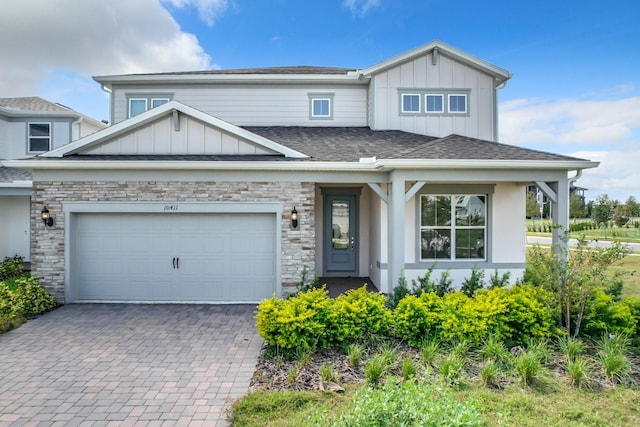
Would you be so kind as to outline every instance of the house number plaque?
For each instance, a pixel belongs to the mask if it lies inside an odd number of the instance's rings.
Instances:
[[[163,210],[166,211],[178,211],[179,209],[179,205],[175,204],[172,204],[168,205],[164,205]]]

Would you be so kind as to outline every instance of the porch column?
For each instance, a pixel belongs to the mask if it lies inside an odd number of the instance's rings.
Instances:
[[[390,293],[397,284],[404,266],[404,247],[405,241],[404,237],[405,199],[405,180],[399,177],[395,174],[392,174],[389,193],[388,214],[388,282],[387,289],[381,291]]]
[[[566,177],[552,184],[553,189],[556,194],[556,200],[551,201],[552,212],[551,210],[552,223],[554,227],[552,231],[552,245],[557,248],[560,248],[559,254],[563,255],[567,255],[568,242],[564,237],[564,233],[569,231],[569,181]]]

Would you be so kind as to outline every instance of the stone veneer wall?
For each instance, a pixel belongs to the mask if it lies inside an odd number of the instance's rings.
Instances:
[[[41,283],[60,303],[64,302],[64,282],[65,272],[64,247],[65,225],[63,207],[64,201],[99,202],[111,201],[144,202],[248,202],[254,201],[283,203],[281,246],[281,278],[283,287],[290,287],[299,282],[303,265],[307,265],[311,272],[315,271],[315,220],[314,213],[315,197],[314,184],[303,182],[186,182],[139,181],[113,182],[108,181],[82,182],[34,181],[33,186],[31,214],[32,221],[31,234],[31,273],[41,278]],[[45,227],[40,218],[40,211],[45,204],[56,221],[53,227]],[[295,205],[299,213],[299,230],[290,230],[290,210]]]

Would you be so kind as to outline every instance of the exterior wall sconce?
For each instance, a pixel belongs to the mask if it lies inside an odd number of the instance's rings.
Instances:
[[[53,218],[51,216],[49,211],[45,205],[42,210],[41,213],[41,217],[45,225],[49,227],[53,226],[54,222]]]
[[[292,229],[297,229],[298,227],[298,213],[295,207],[295,205],[291,212],[291,225]]]

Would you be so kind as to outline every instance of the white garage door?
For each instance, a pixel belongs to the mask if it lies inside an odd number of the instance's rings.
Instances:
[[[276,273],[275,214],[84,214],[75,215],[72,232],[70,300],[117,301],[240,302],[256,302],[275,293]]]

